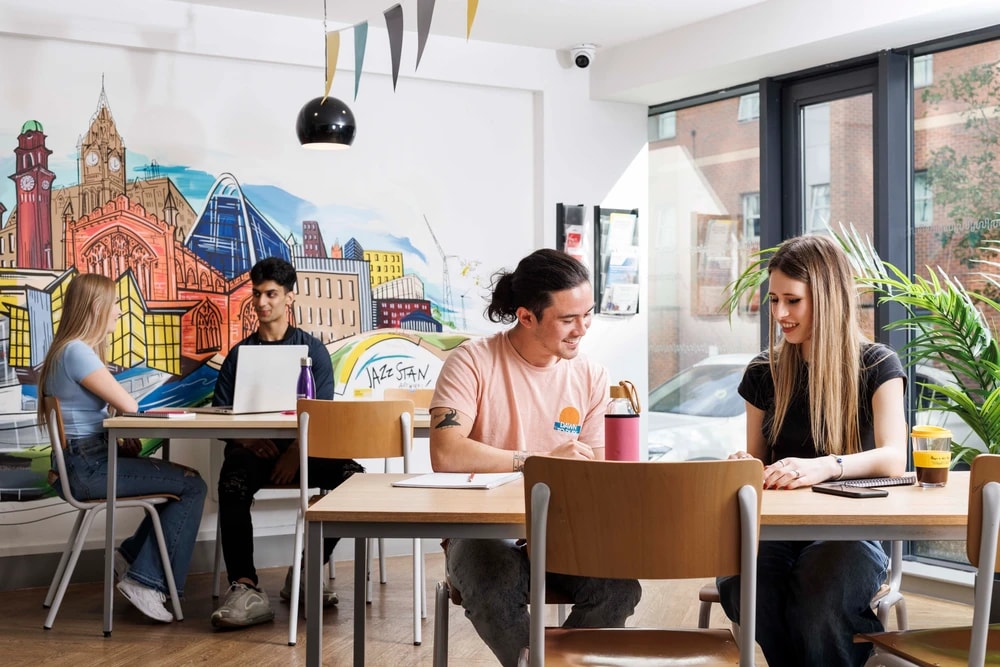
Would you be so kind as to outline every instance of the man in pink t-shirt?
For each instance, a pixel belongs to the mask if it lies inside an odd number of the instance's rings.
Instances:
[[[528,456],[541,455],[579,459],[604,459],[603,421],[609,386],[607,372],[601,366],[578,356],[580,341],[589,328],[594,307],[593,292],[586,267],[563,252],[543,248],[522,259],[514,272],[497,273],[487,314],[492,321],[515,326],[488,338],[467,341],[451,353],[440,372],[431,406],[431,461],[435,471],[468,472],[503,472],[521,470]],[[529,638],[528,602],[529,566],[523,545],[507,540],[452,539],[447,542],[446,567],[450,583],[461,592],[463,607],[479,634],[504,666],[513,667]],[[622,627],[642,595],[638,581],[576,577],[548,573],[546,586],[575,602],[565,627]]]

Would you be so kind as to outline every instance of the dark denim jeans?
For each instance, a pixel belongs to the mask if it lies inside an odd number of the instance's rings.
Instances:
[[[516,667],[521,650],[529,644],[529,617],[528,613],[530,568],[526,552],[511,540],[465,539],[450,539],[446,553],[446,568],[449,580],[461,593],[465,614],[504,667]],[[592,578],[547,573],[546,587],[565,595],[574,602],[572,610],[563,627],[623,627],[627,618],[631,616],[641,597],[641,586],[637,580]]]
[[[870,643],[853,643],[854,634],[883,631],[883,627],[870,608],[871,599],[887,577],[888,558],[879,542],[818,541],[814,542],[786,542],[766,541],[759,544],[756,632],[756,639],[770,667],[862,667],[873,649]],[[739,622],[739,577],[722,577],[717,581],[722,605],[729,619]]]
[[[254,562],[254,548],[251,510],[255,494],[268,483],[277,459],[263,459],[256,456],[251,450],[230,442],[226,447],[224,460],[220,473],[218,488],[219,498],[219,517],[223,556],[226,564],[228,581],[234,582],[242,578],[250,579],[257,586],[258,578]],[[310,485],[328,491],[334,489],[355,473],[364,473],[364,468],[351,459],[330,459],[309,457],[308,478]],[[324,540],[324,564],[328,561],[339,539],[329,538]],[[288,441],[279,445],[283,452],[289,445]],[[299,480],[297,473],[292,483],[298,484]]]
[[[180,501],[171,501],[157,506],[178,594],[182,594],[200,524],[207,487],[197,471],[172,463],[145,457],[131,458],[119,457],[117,461],[117,492],[121,497],[167,493],[179,496]],[[87,437],[68,440],[65,452],[65,458],[70,487],[77,499],[86,500],[107,497],[107,444],[106,433]],[[130,564],[128,577],[167,595],[168,591],[151,519],[146,515],[134,534],[121,544],[120,550]]]

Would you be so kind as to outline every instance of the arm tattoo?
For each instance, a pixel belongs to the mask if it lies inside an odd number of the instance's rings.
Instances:
[[[518,472],[523,471],[525,461],[528,457],[528,453],[524,451],[513,451],[513,471]]]
[[[457,410],[449,409],[447,413],[442,418],[435,428],[440,429],[455,426],[461,426],[457,419]]]

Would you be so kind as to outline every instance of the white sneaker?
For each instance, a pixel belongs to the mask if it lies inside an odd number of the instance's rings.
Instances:
[[[174,621],[173,616],[164,606],[165,594],[145,586],[129,578],[123,578],[116,587],[130,603],[146,616],[154,620],[166,623]]]
[[[268,596],[263,590],[240,582],[233,582],[230,587],[223,602],[211,615],[211,624],[217,628],[236,628],[249,626],[273,620],[274,612],[270,605]]]
[[[117,581],[121,581],[125,579],[130,566],[127,560],[118,548],[113,553],[113,564],[114,574]]]

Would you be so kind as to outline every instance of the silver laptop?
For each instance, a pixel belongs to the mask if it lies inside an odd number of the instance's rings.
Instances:
[[[301,358],[309,356],[309,347],[305,345],[244,345],[239,347],[236,369],[232,406],[219,406],[188,409],[194,412],[221,414],[243,414],[277,412],[296,409],[297,387]]]

